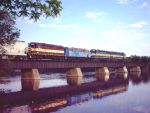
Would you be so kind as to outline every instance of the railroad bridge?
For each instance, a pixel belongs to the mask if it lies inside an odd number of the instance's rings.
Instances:
[[[27,90],[37,90],[39,87],[40,80],[40,76],[38,70],[39,69],[66,69],[67,77],[67,82],[72,85],[80,85],[82,81],[83,76],[82,72],[82,68],[94,68],[95,70],[95,78],[96,76],[97,80],[101,80],[108,81],[109,77],[109,68],[115,68],[116,71],[115,71],[118,76],[120,77],[127,78],[128,72],[132,73],[134,75],[140,76],[141,70],[148,71],[150,70],[150,64],[149,62],[133,61],[135,62],[128,60],[117,60],[113,59],[115,60],[108,60],[104,61],[98,60],[73,60],[75,61],[67,60],[10,60],[12,61],[4,60],[0,60],[0,65],[1,69],[7,69],[5,68],[16,69],[21,69],[22,75],[21,73],[21,77],[22,89]]]

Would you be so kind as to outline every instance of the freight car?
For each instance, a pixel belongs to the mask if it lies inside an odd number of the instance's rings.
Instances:
[[[5,44],[7,45],[0,47],[4,50],[2,51],[4,52],[0,51],[0,59],[26,59],[27,55],[25,52],[26,50],[26,45],[25,41],[17,41],[13,44],[9,45]]]

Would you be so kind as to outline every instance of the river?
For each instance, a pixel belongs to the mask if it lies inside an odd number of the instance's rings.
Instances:
[[[78,92],[73,94],[69,93],[60,97],[58,97],[54,99],[45,99],[39,100],[35,102],[18,103],[11,105],[12,104],[4,105],[0,107],[0,113],[150,113],[150,97],[149,99],[150,91],[150,74],[146,73],[143,73],[139,76],[129,75],[129,79],[121,81],[116,84],[114,78],[114,83],[106,87],[100,87],[96,89],[89,89],[88,91]],[[41,74],[40,88],[53,87],[57,87],[67,85],[66,76],[65,74],[55,73],[48,73],[46,74]],[[0,92],[3,93],[17,92],[21,91],[21,87],[20,76],[18,75],[19,76],[14,76],[0,77]],[[84,76],[83,83],[88,83],[96,81],[94,75],[88,75]]]

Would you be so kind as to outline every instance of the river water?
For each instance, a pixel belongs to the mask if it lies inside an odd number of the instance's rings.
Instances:
[[[109,86],[105,87],[99,87],[98,89],[94,89],[94,91],[92,88],[87,91],[73,94],[69,94],[53,99],[42,99],[42,101],[34,102],[27,102],[22,104],[4,105],[0,107],[0,113],[150,113],[150,74],[148,73],[143,73],[139,76],[133,75],[129,75],[129,78],[116,84],[114,78],[114,83]],[[40,88],[53,87],[57,87],[67,85],[66,76],[65,74],[56,73],[54,74],[51,73],[47,74],[41,74]],[[12,77],[0,77],[0,91],[1,93],[5,93],[16,92],[21,91],[21,87],[20,76],[14,76]],[[84,75],[83,83],[89,83],[95,81],[96,81],[94,75],[86,75],[85,77]]]

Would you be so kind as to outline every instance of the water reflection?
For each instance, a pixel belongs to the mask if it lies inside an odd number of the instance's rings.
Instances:
[[[39,89],[39,92],[36,91],[37,96],[40,96],[40,98],[35,98],[35,100],[28,101],[30,100],[27,96],[33,97],[35,96],[35,92],[29,92],[25,93],[29,95],[23,95],[18,98],[19,97],[13,96],[16,98],[12,99],[10,98],[6,99],[2,99],[2,95],[0,95],[0,103],[4,101],[7,101],[8,106],[4,106],[0,108],[0,113],[41,113],[46,112],[44,113],[57,112],[62,113],[66,112],[66,109],[71,112],[76,113],[82,113],[82,110],[78,107],[80,109],[76,109],[77,106],[84,106],[82,107],[86,112],[93,113],[95,108],[96,109],[98,110],[94,112],[102,111],[103,112],[115,113],[119,112],[128,113],[139,112],[139,109],[142,108],[142,111],[148,110],[145,112],[150,111],[149,109],[146,109],[150,106],[149,102],[150,102],[149,96],[150,92],[149,88],[150,82],[150,74],[146,73],[141,73],[141,75],[130,74],[127,78],[119,75],[115,75],[114,77],[110,77],[109,81],[107,82],[100,81],[96,81],[89,83],[83,83],[82,85],[78,86],[63,86],[49,89],[43,88],[44,89]],[[24,103],[16,102],[25,97],[26,97],[27,101],[23,102]],[[13,99],[15,104],[8,105],[9,102],[10,104]],[[22,92],[15,92],[17,93],[13,93],[13,95],[19,94]],[[133,86],[138,84],[138,88]],[[129,84],[132,82],[135,85]],[[93,109],[85,109],[88,108],[90,107]],[[47,95],[43,95],[44,92]],[[108,98],[103,98],[103,97],[107,97]],[[144,109],[143,107],[139,106],[144,106]],[[143,83],[145,84],[140,84]],[[109,96],[112,95],[114,96]],[[100,108],[98,107],[101,106]]]
[[[114,94],[125,91],[128,89],[128,84],[122,84],[117,86],[116,86],[105,89],[94,92],[93,93],[93,97],[96,98],[101,98],[105,96],[107,96],[113,94]]]
[[[90,100],[92,97],[92,92],[89,92],[85,93],[81,94],[83,93],[75,95],[68,95],[67,98],[67,105],[71,105],[78,104],[82,102],[84,102]]]
[[[19,108],[19,104],[17,107],[13,107],[5,108],[1,111],[4,113],[7,113],[7,111],[10,111],[10,113],[22,112],[25,111],[25,113],[37,112],[39,113],[46,112],[50,112],[55,111],[64,107],[76,104],[83,103],[92,99],[98,98],[102,98],[102,97],[114,94],[121,92],[126,91],[128,87],[128,80],[126,80],[115,78],[117,79],[112,79],[108,82],[99,83],[101,82],[86,83],[80,86],[69,86],[63,87],[61,90],[61,87],[57,89],[56,88],[52,89],[51,90],[54,91],[54,89],[59,91],[52,92],[54,93],[53,97],[58,97],[55,99],[47,99],[37,100],[30,102],[30,104],[22,106],[22,104]],[[54,92],[59,92],[62,94],[56,93]],[[39,92],[42,93],[42,90]],[[17,99],[15,99],[16,101],[17,103]],[[17,92],[16,95],[18,95]],[[50,93],[50,89],[49,91]],[[20,93],[19,91],[18,93]],[[38,93],[37,91],[36,93]],[[17,96],[16,98],[18,98]],[[27,96],[26,98],[28,98]],[[15,96],[15,93],[14,94]],[[63,95],[65,96],[62,96]]]
[[[2,113],[31,113],[32,111],[30,107],[31,106],[26,105],[22,105],[22,106],[11,107],[6,109],[3,111],[4,110],[0,111]]]
[[[131,77],[132,76],[135,76],[139,78],[141,75],[141,71],[134,71],[130,72]]]
[[[128,77],[128,73],[126,72],[124,73],[117,73],[116,76],[122,78],[126,80]]]
[[[61,98],[53,100],[50,100],[43,103],[41,103],[35,104],[37,103],[29,105],[32,111],[33,112],[42,111],[40,112],[46,111],[50,111],[48,112],[53,111],[54,111],[62,107],[68,106],[67,105],[67,101],[66,96],[65,98]]]
[[[40,85],[40,80],[42,79],[21,79],[22,90],[24,91],[27,90],[38,90]]]
[[[150,80],[150,74],[148,73],[134,72],[134,74],[132,73],[131,72],[130,79],[134,85],[137,85],[141,83],[148,83]]]

